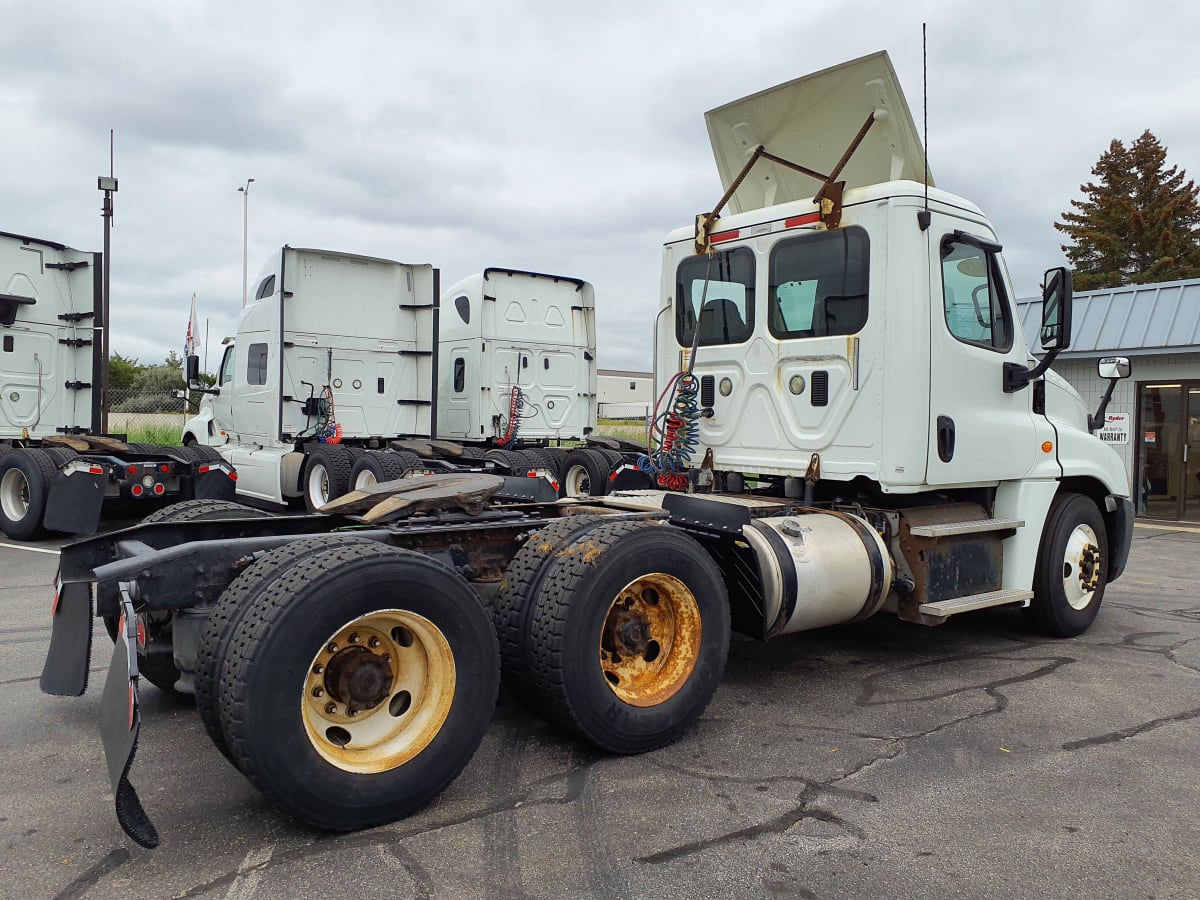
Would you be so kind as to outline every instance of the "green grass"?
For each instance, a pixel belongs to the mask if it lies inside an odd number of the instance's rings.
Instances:
[[[153,425],[143,426],[131,425],[127,437],[128,442],[156,445],[176,446],[180,444],[181,433],[178,427],[163,425]]]

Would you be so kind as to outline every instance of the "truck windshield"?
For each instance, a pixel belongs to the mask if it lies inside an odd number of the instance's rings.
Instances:
[[[754,294],[755,260],[753,251],[748,248],[738,248],[706,256],[692,256],[682,261],[677,270],[676,297],[676,335],[680,346],[691,346],[694,340],[697,315],[700,319],[699,345],[703,346],[738,343],[748,340],[754,328]]]

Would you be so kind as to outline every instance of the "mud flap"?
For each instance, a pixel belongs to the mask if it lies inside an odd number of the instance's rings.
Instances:
[[[140,846],[152,849],[159,845],[159,835],[144,810],[128,775],[136,751],[140,725],[137,688],[137,620],[128,591],[123,583],[121,590],[121,611],[119,632],[104,689],[101,706],[100,728],[118,821],[125,833]]]
[[[234,501],[236,497],[236,475],[232,467],[225,463],[212,462],[199,464],[194,479],[194,498]]]
[[[51,482],[43,521],[46,529],[53,531],[74,534],[92,534],[97,531],[104,499],[107,479],[107,474],[78,469],[69,474],[57,473]]]
[[[40,689],[45,693],[60,696],[80,696],[85,693],[88,682],[93,622],[90,583],[62,583],[60,576],[56,581],[56,593],[52,613],[52,628],[50,644],[40,679]]]

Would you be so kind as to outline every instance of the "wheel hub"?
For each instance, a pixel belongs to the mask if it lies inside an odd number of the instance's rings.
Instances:
[[[382,609],[359,616],[341,627],[320,645],[305,675],[301,708],[306,733],[314,749],[328,762],[347,772],[371,773],[389,770],[411,759],[433,740],[448,715],[454,697],[456,677],[453,652],[445,635],[429,620],[407,610]]]
[[[1079,577],[1081,586],[1087,591],[1093,591],[1098,587],[1101,569],[1100,564],[1101,557],[1099,549],[1096,545],[1089,543],[1084,546],[1080,556]]]
[[[599,652],[601,669],[608,686],[619,699],[633,706],[648,707],[662,703],[681,690],[693,671],[700,648],[702,633],[701,618],[696,598],[690,589],[675,577],[664,573],[649,573],[635,580],[622,589],[610,607],[601,630]]]
[[[346,705],[348,713],[352,715],[357,711],[373,709],[387,698],[394,679],[394,674],[389,662],[366,647],[353,645],[337,651],[325,667],[324,682],[326,691],[333,700]]]

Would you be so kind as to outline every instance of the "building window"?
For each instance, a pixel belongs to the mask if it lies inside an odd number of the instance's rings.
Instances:
[[[637,386],[635,381],[631,381],[630,380],[629,385],[630,390],[636,390]]]

